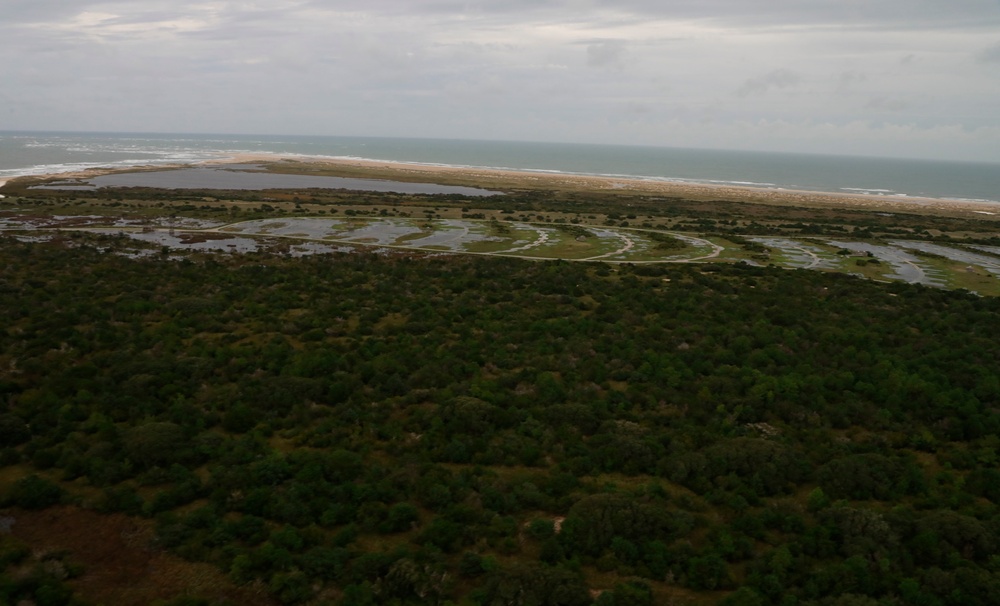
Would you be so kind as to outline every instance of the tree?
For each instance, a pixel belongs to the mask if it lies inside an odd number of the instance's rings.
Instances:
[[[767,601],[755,591],[748,587],[742,587],[728,595],[720,602],[720,606],[765,606]]]
[[[385,520],[381,522],[378,526],[379,531],[385,533],[393,533],[402,532],[411,529],[419,520],[419,513],[416,507],[409,503],[398,503],[389,508]]]
[[[618,583],[612,590],[603,592],[595,602],[595,606],[652,606],[653,602],[653,596],[650,587],[644,583],[639,581],[632,581],[624,583]]]
[[[17,446],[25,442],[31,437],[31,433],[27,425],[22,418],[13,414],[0,414],[0,444],[9,447]]]
[[[820,468],[817,474],[824,492],[835,498],[870,499],[889,500],[905,492],[903,465],[897,461],[880,454],[868,453],[845,457],[831,461]]]
[[[655,539],[670,539],[685,534],[690,530],[692,521],[689,515],[680,511],[671,511],[662,505],[645,502],[628,496],[615,494],[598,494],[583,498],[572,507],[563,525],[560,540],[570,553],[580,553],[597,557],[610,547],[616,537],[638,544]]]
[[[692,588],[713,590],[727,588],[732,582],[726,562],[716,554],[710,553],[697,557],[692,558],[687,562],[686,579],[686,585]]]
[[[151,422],[133,427],[126,431],[123,439],[126,450],[131,460],[142,467],[154,466],[164,466],[172,462],[180,460],[187,447],[184,430],[177,424],[170,422]]]
[[[524,564],[498,570],[489,574],[482,588],[477,591],[477,600],[481,606],[589,606],[592,602],[589,592],[579,575],[560,567],[552,567]]]
[[[7,503],[27,509],[42,509],[59,503],[66,492],[58,485],[44,478],[34,475],[30,475],[15,482],[6,498]]]

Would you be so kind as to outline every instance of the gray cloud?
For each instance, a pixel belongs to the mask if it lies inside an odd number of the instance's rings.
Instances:
[[[737,89],[736,94],[741,97],[759,94],[764,94],[773,89],[781,89],[793,86],[801,82],[801,76],[798,74],[786,68],[780,68],[767,73],[762,76],[748,79]]]
[[[868,76],[865,72],[851,71],[843,72],[837,77],[837,90],[841,92],[845,92],[868,81]]]
[[[977,57],[978,61],[984,63],[1000,63],[1000,43],[997,44],[980,52]]]
[[[876,3],[853,0],[846,2],[803,2],[799,0],[673,0],[669,3],[658,0],[554,0],[503,2],[484,0],[425,1],[415,0],[419,7],[447,14],[462,11],[466,13],[496,14],[555,13],[570,14],[584,10],[605,9],[640,20],[654,18],[706,20],[733,27],[768,26],[819,28],[823,27],[873,29],[884,31],[933,30],[960,28],[985,28],[1000,25],[1000,8],[994,0],[951,0],[946,3],[939,0],[882,0]],[[376,7],[391,8],[397,2],[375,2]]]
[[[0,98],[0,129],[204,131],[508,138],[722,147],[755,147],[850,152],[852,140],[867,154],[876,140],[885,153],[911,154],[922,141],[931,156],[942,149],[963,150],[966,157],[1000,159],[1000,118],[995,111],[995,84],[983,76],[983,67],[1000,61],[1000,4],[994,0],[899,0],[824,2],[793,0],[436,0],[215,0],[5,0],[0,25],[0,79],[8,96]]]
[[[908,103],[901,99],[882,96],[878,96],[870,99],[864,108],[881,111],[892,112],[899,112],[911,107]]]
[[[589,44],[586,49],[587,53],[587,65],[591,67],[600,68],[614,68],[621,69],[624,65],[623,59],[625,52],[625,45],[620,41],[605,41]]]
[[[225,1],[207,4],[181,1],[150,0],[76,0],[70,5],[60,0],[6,0],[3,19],[8,23],[43,21],[68,11],[116,11],[146,7],[150,12],[159,11],[172,14],[189,11],[200,5],[233,18],[285,15],[310,11],[316,13],[365,13],[392,16],[414,14],[437,18],[505,18],[511,21],[522,21],[548,15],[562,19],[574,15],[604,11],[614,12],[620,19],[650,19],[707,20],[736,27],[765,25],[818,27],[829,26],[908,30],[917,29],[988,28],[1000,25],[1000,8],[994,0],[895,0],[804,3],[799,0],[674,0],[668,3],[657,0],[510,0],[503,2],[492,0],[340,0],[332,4],[327,0],[265,0],[253,3]]]

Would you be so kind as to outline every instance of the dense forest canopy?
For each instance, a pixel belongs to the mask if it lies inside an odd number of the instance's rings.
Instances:
[[[18,533],[17,518],[61,504],[147,520],[155,529],[155,545],[185,560],[213,564],[236,586],[261,587],[276,602],[318,604],[624,605],[661,603],[990,605],[1000,593],[1000,470],[999,301],[907,284],[878,284],[838,274],[733,265],[616,266],[494,258],[357,253],[291,259],[269,255],[131,259],[101,251],[84,240],[80,246],[0,242],[0,489],[1,603],[89,603],[78,582],[94,571],[71,555],[38,559]],[[167,597],[175,603],[198,603],[202,595]]]

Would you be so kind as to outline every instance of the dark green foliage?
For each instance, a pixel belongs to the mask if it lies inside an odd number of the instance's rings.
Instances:
[[[150,422],[130,428],[123,437],[124,446],[127,454],[133,462],[142,467],[160,465],[166,465],[179,459],[187,446],[184,431],[181,426],[171,422]]]
[[[704,473],[713,478],[718,477],[733,476],[753,487],[756,493],[762,496],[783,492],[803,478],[806,471],[802,461],[796,453],[778,443],[762,439],[750,438],[737,438],[732,440],[721,442],[706,450],[704,454],[707,459],[707,466]]]
[[[727,563],[720,557],[712,553],[692,558],[687,562],[686,571],[686,585],[694,589],[705,589],[712,590],[728,588],[732,582]]]
[[[494,571],[488,576],[482,589],[478,591],[476,597],[477,603],[483,606],[501,606],[511,604],[518,604],[544,606],[586,606],[593,603],[588,591],[579,576],[565,569],[526,565]]]
[[[33,553],[28,546],[0,533],[0,604],[31,604],[39,606],[83,606],[84,602],[75,596],[72,588],[66,581],[80,574],[80,566],[66,560],[64,554],[54,553]]]
[[[879,454],[869,453],[849,456],[834,460],[826,464],[818,470],[817,476],[825,492],[834,498],[869,499],[890,500],[898,497],[909,490],[904,474],[905,466],[900,462]]]
[[[627,495],[599,494],[583,498],[572,507],[564,523],[560,539],[568,550],[597,557],[612,546],[616,538],[639,544],[649,540],[670,540],[686,534],[692,528],[692,518],[685,512],[673,510],[661,504],[641,501]]]
[[[338,596],[344,604],[460,602],[590,604],[589,589],[604,589],[598,604],[664,603],[678,590],[703,592],[732,604],[841,603],[987,604],[998,593],[1000,384],[995,375],[1000,304],[992,299],[897,284],[885,286],[834,275],[736,266],[598,266],[491,259],[356,254],[299,259],[258,256],[179,261],[126,259],[84,248],[17,244],[0,250],[0,305],[9,321],[0,335],[0,351],[18,364],[0,369],[0,460],[9,478],[3,504],[38,508],[66,501],[64,491],[87,487],[88,506],[155,519],[159,546],[218,566],[239,583],[257,583],[288,604]]]
[[[0,414],[0,445],[7,447],[16,446],[22,444],[30,438],[31,433],[23,419],[15,415],[9,414]]]
[[[5,499],[5,504],[31,509],[42,509],[59,503],[62,499],[65,492],[60,486],[47,479],[35,475],[31,475],[16,481]]]
[[[379,526],[380,532],[393,533],[400,532],[411,529],[419,522],[419,513],[416,507],[409,503],[398,503],[389,508],[385,520]]]
[[[748,587],[741,587],[720,602],[720,606],[766,606],[767,603],[761,595]]]
[[[175,598],[165,602],[156,604],[155,606],[211,606],[211,602],[207,599],[184,596]]]
[[[251,429],[257,425],[258,419],[253,410],[249,407],[241,403],[236,403],[226,411],[223,417],[222,425],[228,431],[236,433],[243,433]]]
[[[528,535],[537,540],[545,540],[555,536],[554,521],[547,519],[536,519],[531,521],[527,528]]]
[[[616,585],[613,590],[603,592],[595,602],[595,606],[652,606],[654,603],[651,588],[643,582],[631,581],[632,582],[623,583]]]
[[[139,514],[142,510],[143,504],[143,500],[133,489],[128,486],[123,486],[106,489],[104,492],[104,498],[100,505],[101,510],[109,512],[120,512],[130,514]]]

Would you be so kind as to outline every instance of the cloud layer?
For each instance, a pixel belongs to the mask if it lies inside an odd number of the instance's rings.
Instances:
[[[0,129],[14,129],[331,134],[570,141],[937,157],[1000,162],[1000,6],[993,0],[910,0],[802,2],[798,0],[511,0],[504,2],[480,0],[258,0],[193,2],[186,0],[116,0],[100,1],[8,0],[0,26]]]

